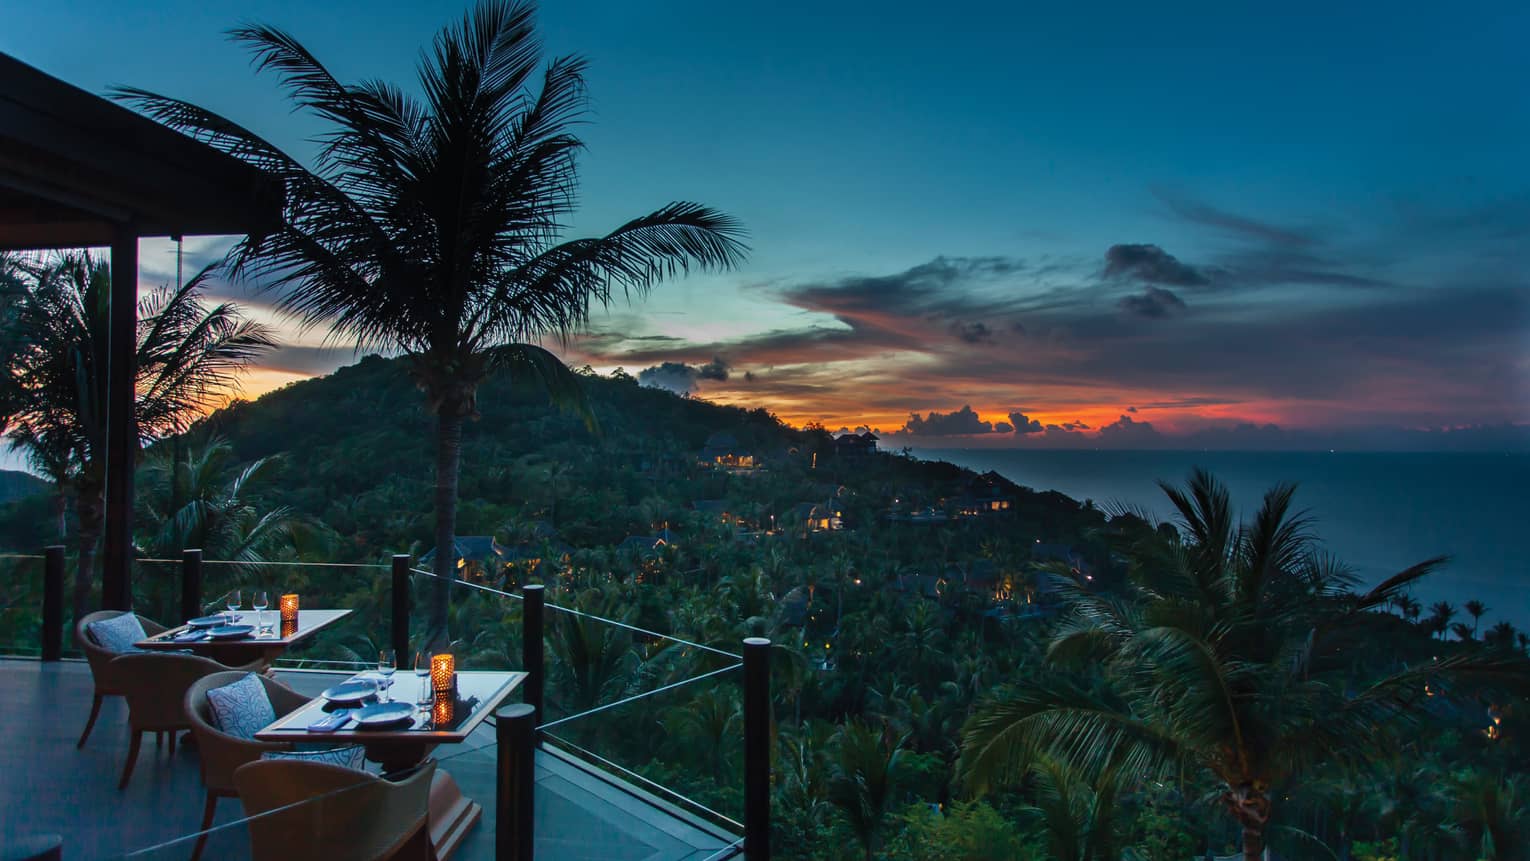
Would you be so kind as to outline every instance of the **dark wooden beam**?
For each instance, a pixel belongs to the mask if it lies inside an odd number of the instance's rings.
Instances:
[[[283,188],[255,167],[112,102],[79,89],[0,53],[0,223],[19,226],[0,230],[0,250],[100,245],[99,224],[133,221],[139,236],[261,234],[280,225]],[[28,222],[49,226],[40,237],[21,229]],[[78,225],[80,231],[70,235],[68,225]]]
[[[133,555],[134,472],[138,450],[135,404],[138,253],[138,233],[132,224],[120,224],[111,244],[111,287],[110,296],[106,487],[106,516],[103,553],[102,609],[131,609],[131,570]]]

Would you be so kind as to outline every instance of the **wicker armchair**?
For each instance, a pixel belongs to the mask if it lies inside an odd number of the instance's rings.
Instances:
[[[123,696],[125,692],[124,682],[111,669],[110,662],[121,654],[106,649],[99,645],[87,629],[90,624],[123,615],[127,611],[105,610],[87,614],[76,623],[75,639],[84,652],[93,677],[94,693],[92,708],[86,725],[77,743],[77,747],[82,749],[98,717],[105,696]],[[153,636],[166,630],[164,627],[140,615],[138,620],[148,635]]]
[[[201,857],[207,838],[206,831],[211,827],[219,798],[236,796],[234,773],[240,766],[260,759],[263,752],[291,750],[292,744],[259,741],[237,737],[223,732],[214,725],[207,694],[210,689],[236,682],[246,674],[242,671],[216,672],[198,679],[186,691],[183,705],[199,752],[201,773],[206,792],[202,823],[199,830],[203,832],[192,854],[192,861]],[[259,676],[276,715],[281,717],[304,705],[308,699],[284,685],[265,676]]]
[[[208,675],[227,671],[258,672],[262,666],[260,660],[239,668],[228,667],[209,658],[178,652],[140,652],[120,654],[106,665],[110,677],[119,684],[129,707],[129,728],[131,743],[119,788],[125,788],[133,772],[144,732],[170,733],[170,752],[174,753],[176,732],[191,729],[191,722],[184,705],[187,690],[198,680]]]
[[[428,826],[428,798],[436,763],[427,761],[410,777],[394,783],[364,771],[299,760],[261,760],[238,767],[233,778],[248,821],[253,861],[379,861],[383,859],[427,861],[433,857]]]

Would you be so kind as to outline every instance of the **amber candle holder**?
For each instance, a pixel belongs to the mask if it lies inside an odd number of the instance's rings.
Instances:
[[[448,689],[444,690],[438,689],[434,692],[431,713],[432,724],[438,728],[448,727],[453,722],[455,706],[455,691]]]
[[[437,654],[431,658],[431,675],[432,689],[439,703],[442,692],[452,692],[455,687],[455,662],[452,654]]]
[[[283,623],[297,623],[299,612],[299,596],[296,594],[285,594],[280,596],[279,602],[280,618]]]
[[[280,638],[287,639],[295,635],[298,629],[298,625],[296,621],[284,621],[280,622]]]

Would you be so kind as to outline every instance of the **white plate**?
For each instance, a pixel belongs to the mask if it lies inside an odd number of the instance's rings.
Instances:
[[[369,681],[350,681],[332,687],[322,692],[321,696],[330,702],[343,703],[352,703],[359,702],[376,694],[376,685]]]
[[[396,702],[390,702],[366,706],[354,712],[352,716],[360,727],[383,727],[412,722],[414,715],[414,707],[408,703]]]

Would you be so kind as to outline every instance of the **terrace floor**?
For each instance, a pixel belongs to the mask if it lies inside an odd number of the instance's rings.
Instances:
[[[173,756],[156,748],[148,735],[131,782],[121,793],[116,788],[127,748],[126,705],[118,698],[109,698],[84,750],[74,748],[89,709],[93,684],[84,662],[41,663],[34,660],[0,660],[0,722],[9,741],[0,745],[0,849],[10,839],[34,833],[62,833],[66,858],[77,861],[131,857],[148,861],[189,858],[191,840],[143,852],[196,831],[204,799],[195,751],[180,747]],[[661,803],[630,785],[545,750],[537,756],[536,857],[550,861],[697,861],[726,858],[734,836]],[[453,858],[457,861],[487,861],[494,857],[494,755],[492,727],[478,730],[461,751],[438,747],[436,754],[467,796],[483,804],[484,816]],[[249,856],[238,800],[220,800],[217,823],[229,825],[213,831],[204,858],[238,860]],[[315,694],[337,681],[334,673],[287,672],[278,677],[302,693]]]

